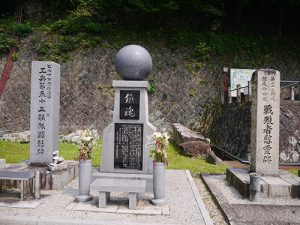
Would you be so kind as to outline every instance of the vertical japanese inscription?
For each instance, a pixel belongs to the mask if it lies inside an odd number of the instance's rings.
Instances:
[[[143,160],[143,124],[116,123],[115,124],[114,148],[114,168],[133,169],[142,170]]]
[[[263,163],[268,163],[268,164],[273,161],[271,151],[272,153],[273,145],[273,128],[274,122],[273,124],[274,116],[273,108],[276,100],[275,97],[275,77],[276,76],[273,75],[269,76],[262,76],[258,79],[261,79],[262,100],[263,104],[263,125],[262,129],[263,137]]]
[[[51,99],[51,90],[52,70],[52,66],[51,64],[47,64],[42,67],[39,68],[38,77],[39,85],[38,92],[39,92],[38,96],[37,123],[37,127],[36,134],[37,138],[36,147],[37,151],[36,154],[39,155],[43,155],[45,151],[45,139],[46,121],[48,120],[49,116],[48,107],[46,107],[46,103],[48,103],[48,99]]]
[[[120,119],[133,120],[139,120],[140,102],[140,91],[136,90],[120,90]]]
[[[252,92],[251,126],[251,162],[250,169],[251,171],[266,175],[278,175],[279,147],[279,127],[280,105],[280,73],[277,71],[269,69],[259,69],[254,75],[252,82],[253,87]]]
[[[58,141],[59,111],[59,65],[53,62],[41,61],[34,61],[32,64],[31,93],[31,102],[30,125],[30,130],[31,134],[30,141],[30,162],[33,164],[47,164],[52,162],[52,152],[58,150]]]

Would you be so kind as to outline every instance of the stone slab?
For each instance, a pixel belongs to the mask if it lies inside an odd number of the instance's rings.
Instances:
[[[291,197],[291,189],[292,185],[279,177],[264,176],[260,178],[267,183],[268,187],[269,197],[274,198],[272,197],[278,198],[276,197],[287,198]]]
[[[148,81],[132,81],[118,80],[114,80],[113,83],[113,87],[118,88],[116,87],[121,88],[145,88],[149,91],[150,90],[150,86]]]
[[[287,172],[288,173],[281,173],[280,172],[279,177],[288,183],[292,185],[291,190],[291,197],[294,198],[300,198],[300,177],[295,176]]]
[[[44,201],[42,200],[30,200],[20,201],[6,202],[2,202],[6,200],[1,199],[0,202],[0,207],[15,208],[16,208],[33,209],[38,207],[40,205],[44,203]]]
[[[146,192],[152,192],[153,190],[153,174],[135,174],[117,173],[105,173],[97,171],[92,174],[92,181],[98,178],[115,179],[119,179],[138,180],[146,180]]]
[[[72,204],[72,208],[68,208],[71,210],[80,211],[88,211],[101,212],[112,213],[116,213],[118,208],[118,205],[113,204],[109,204],[104,208],[100,208],[99,209],[97,199],[96,201],[95,198],[93,200],[88,202],[82,203],[75,203],[77,205],[73,206]],[[73,204],[75,204],[74,203],[70,203]]]
[[[146,189],[146,181],[144,180],[137,180],[117,179],[107,179],[99,178],[97,179],[91,183],[90,187],[91,191],[111,192],[122,192],[145,193]]]
[[[0,169],[7,167],[6,166],[6,160],[4,159],[0,159]]]

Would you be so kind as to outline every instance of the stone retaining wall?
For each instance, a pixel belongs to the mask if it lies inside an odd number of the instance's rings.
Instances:
[[[251,102],[243,102],[241,103],[235,103],[222,105],[218,114],[219,116],[215,117],[208,135],[211,139],[212,143],[243,160],[248,160],[250,150],[248,146],[250,142],[251,111]],[[295,101],[281,100],[280,117],[280,150],[279,162],[285,164],[291,164],[296,163],[300,164],[300,101]]]

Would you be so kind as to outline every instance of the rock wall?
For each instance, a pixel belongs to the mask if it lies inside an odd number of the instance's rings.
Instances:
[[[251,102],[243,102],[239,103],[225,104],[220,107],[218,115],[220,115],[215,117],[209,132],[209,136],[214,144],[235,156],[243,160],[248,160],[250,150],[248,146],[250,142],[251,120]],[[300,101],[281,100],[280,115],[280,149],[279,162],[283,164],[300,164]]]
[[[203,67],[198,72],[192,74],[187,68],[188,61],[186,60],[183,52],[175,52],[165,48],[146,45],[148,43],[139,43],[148,49],[153,59],[154,69],[149,78],[155,90],[149,99],[150,120],[156,127],[170,129],[172,123],[178,122],[188,127],[199,128],[201,123],[202,113],[207,105],[210,105],[218,99],[219,82],[221,75],[212,75],[216,73]],[[112,80],[116,79],[120,79],[115,71],[114,62],[114,58],[118,49],[112,48],[97,47],[83,52],[75,52],[72,56],[70,61],[61,64],[61,88],[60,111],[60,134],[66,134],[81,129],[91,128],[98,130],[100,134],[112,119],[112,115],[114,96],[114,91],[112,87]],[[18,56],[18,60],[14,63],[11,75],[0,103],[0,130],[8,129],[14,132],[29,130],[30,118],[30,97],[31,61],[38,59],[33,47],[32,37],[28,37],[21,42],[19,49]]]
[[[212,143],[228,152],[233,155],[239,158],[244,160],[248,160],[248,146],[250,142],[251,120],[251,102],[244,102],[240,103],[236,103],[220,105],[218,109],[219,111],[213,121],[208,137],[211,139]]]

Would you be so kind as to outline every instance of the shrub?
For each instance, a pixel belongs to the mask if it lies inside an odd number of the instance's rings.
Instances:
[[[5,53],[9,51],[12,46],[13,46],[15,42],[13,38],[9,35],[5,33],[0,33],[0,52]]]

